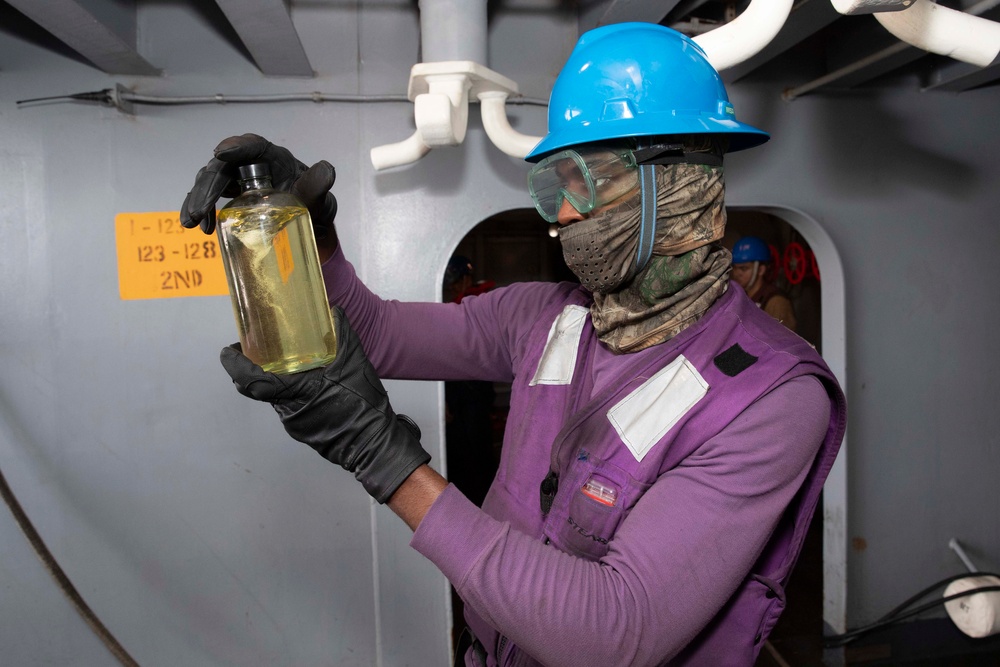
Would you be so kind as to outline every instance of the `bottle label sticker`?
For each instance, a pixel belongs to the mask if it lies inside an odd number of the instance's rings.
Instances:
[[[187,229],[181,226],[178,212],[126,212],[115,215],[115,227],[120,298],[124,300],[225,295],[229,292],[217,237],[203,234],[200,229]]]
[[[289,240],[287,228],[283,228],[279,233],[275,235],[272,243],[274,250],[280,275],[283,283],[287,283],[290,276],[294,269],[294,259]]]

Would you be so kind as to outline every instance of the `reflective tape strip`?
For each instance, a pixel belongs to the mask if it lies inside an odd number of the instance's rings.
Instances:
[[[579,345],[584,325],[589,314],[589,309],[578,305],[567,305],[551,325],[545,348],[529,386],[542,385],[569,385],[573,378]]]
[[[682,355],[659,371],[607,412],[607,417],[637,461],[641,461],[654,445],[703,398],[709,389],[709,385],[693,365]]]

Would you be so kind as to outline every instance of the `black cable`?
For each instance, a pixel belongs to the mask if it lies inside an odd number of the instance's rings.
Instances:
[[[986,572],[971,573],[954,575],[929,586],[923,590],[911,597],[877,620],[883,620],[893,616],[905,609],[918,600],[939,588],[958,580],[973,576],[997,576]]]
[[[62,591],[71,601],[78,612],[116,658],[126,667],[140,667],[137,663],[115,638],[90,608],[59,565],[24,511],[0,470],[0,494],[12,513],[18,525],[43,563],[45,567],[54,578]]]
[[[840,635],[824,638],[824,647],[829,648],[836,648],[847,644],[865,635],[926,611],[946,602],[979,593],[995,591],[1000,591],[1000,585],[975,588],[951,595],[938,600],[929,602],[906,613],[889,618],[852,630]]]
[[[61,100],[72,100],[79,101],[98,102],[106,105],[113,106],[114,102],[111,89],[103,89],[105,90],[65,95],[29,99],[17,101],[16,104],[18,105]]]
[[[400,103],[410,103],[409,97],[404,94],[373,94],[324,93],[320,92],[226,95],[222,94],[191,96],[170,96],[137,94],[122,88],[116,90],[108,88],[100,91],[36,98],[17,101],[16,105],[25,105],[43,102],[51,102],[63,100],[96,102],[109,106],[117,106],[122,103],[161,105],[176,105],[291,102],[300,101],[316,102],[383,103],[387,102]],[[513,105],[525,105],[548,106],[547,100],[514,95],[506,99],[506,103]],[[470,104],[478,101],[470,99]]]
[[[904,613],[903,610],[931,592],[954,581],[970,577],[987,576],[1000,576],[990,572],[974,572],[965,574],[951,576],[928,587],[914,595],[874,622],[864,626],[849,630],[842,634],[824,637],[822,645],[826,648],[837,648],[845,645],[863,636],[924,612],[952,600],[958,599],[979,593],[996,591],[1000,591],[1000,585],[986,586],[975,588],[928,602]]]

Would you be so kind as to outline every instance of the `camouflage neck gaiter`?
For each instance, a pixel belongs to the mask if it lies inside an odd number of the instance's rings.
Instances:
[[[698,320],[726,290],[731,266],[731,254],[718,243],[725,231],[724,181],[722,168],[685,164],[657,165],[657,226],[652,259],[636,276],[622,283],[632,265],[637,242],[640,206],[633,200],[591,219],[568,226],[567,231],[591,221],[598,222],[591,234],[560,234],[567,263],[584,285],[593,291],[592,319],[599,338],[615,353],[635,352],[670,339]],[[603,264],[604,270],[596,270],[597,280],[589,274],[581,275],[582,260],[570,264],[571,256],[581,257],[586,253],[591,263]],[[589,245],[581,242],[585,236],[593,239]],[[601,236],[606,245],[596,245]],[[633,238],[634,242],[612,241]],[[606,277],[619,278],[618,284]]]

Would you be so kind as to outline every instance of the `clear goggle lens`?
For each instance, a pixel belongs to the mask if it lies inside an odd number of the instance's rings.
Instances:
[[[548,222],[557,222],[559,212],[564,201],[568,201],[578,212],[585,214],[614,201],[638,186],[640,177],[632,150],[591,149],[582,151],[564,150],[542,160],[531,169],[528,176],[530,193],[541,216]]]

